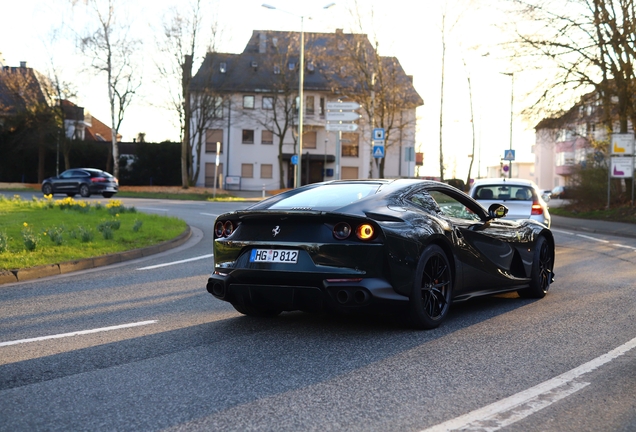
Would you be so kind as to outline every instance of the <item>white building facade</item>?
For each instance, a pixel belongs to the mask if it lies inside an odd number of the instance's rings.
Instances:
[[[255,32],[242,54],[209,54],[194,78],[191,89],[194,99],[208,91],[215,100],[213,113],[204,118],[194,104],[191,136],[194,150],[193,161],[200,166],[196,186],[212,187],[216,184],[228,190],[275,190],[294,187],[298,165],[294,163],[297,155],[298,112],[296,105],[298,91],[297,54],[290,52],[281,57],[280,45],[295,33],[281,32]],[[336,36],[353,36],[337,32],[333,34],[309,34],[305,66],[301,185],[330,180],[378,177],[377,159],[373,154],[372,128],[362,106],[358,111],[360,118],[355,122],[356,131],[327,131],[328,105],[339,101],[338,84],[324,77],[317,65],[333,58],[328,55],[317,61],[321,48],[336,40]],[[391,136],[384,146],[384,178],[414,176],[415,154],[416,107],[423,103],[413,88],[409,77],[403,75],[413,97],[394,117]],[[284,67],[291,71],[289,83],[284,83]],[[217,142],[219,149],[217,165]]]

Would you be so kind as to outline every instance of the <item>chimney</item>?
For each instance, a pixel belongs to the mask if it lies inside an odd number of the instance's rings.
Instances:
[[[20,61],[20,68],[26,68],[27,66],[27,62],[25,61]]]
[[[335,33],[338,35],[343,35],[343,29],[336,29]]]

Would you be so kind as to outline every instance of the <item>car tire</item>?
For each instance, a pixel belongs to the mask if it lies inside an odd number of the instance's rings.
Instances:
[[[103,193],[103,195],[102,193],[103,197],[107,199],[112,197],[115,194],[113,193]]]
[[[88,185],[84,184],[82,184],[79,189],[79,192],[82,197],[86,198],[90,197],[91,194]]]
[[[537,240],[535,247],[531,272],[531,282],[528,288],[517,291],[521,298],[543,298],[547,293],[554,276],[553,272],[554,260],[554,250],[550,243],[544,236],[540,236]]]
[[[449,261],[442,248],[436,245],[430,245],[425,249],[420,258],[417,268],[412,292],[410,297],[409,308],[409,321],[412,326],[418,329],[432,329],[438,327],[447,316],[452,298],[453,277]]]
[[[244,303],[232,302],[232,306],[240,313],[248,316],[257,317],[273,317],[279,315],[282,311],[282,310],[270,307],[260,307],[249,304]]]
[[[53,190],[51,185],[47,183],[42,186],[42,191],[43,195],[51,195],[53,194]]]

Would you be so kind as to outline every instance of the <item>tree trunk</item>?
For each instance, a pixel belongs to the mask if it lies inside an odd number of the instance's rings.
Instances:
[[[190,145],[190,131],[191,117],[190,94],[189,85],[191,81],[192,75],[193,58],[192,55],[185,55],[182,73],[182,89],[184,109],[184,128],[183,139],[181,147],[181,158],[182,188],[186,189],[189,187],[188,156]]]

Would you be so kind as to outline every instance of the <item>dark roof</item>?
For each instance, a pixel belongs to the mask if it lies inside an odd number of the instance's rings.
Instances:
[[[298,87],[298,74],[284,76],[275,72],[275,67],[283,68],[292,63],[296,66],[299,62],[299,33],[278,31],[254,31],[243,52],[239,54],[217,53],[208,53],[203,63],[191,82],[191,88],[194,92],[209,89],[219,93],[253,92],[258,93],[272,93],[281,79],[292,79],[296,82],[288,83],[289,87]],[[344,63],[344,54],[339,45],[357,46],[373,51],[372,45],[365,34],[345,34],[341,30],[334,33],[305,33],[305,63],[314,65],[313,71],[306,68],[304,76],[304,89],[311,91],[331,91],[339,86],[352,87],[351,78],[346,73],[339,77],[339,65]],[[407,76],[396,57],[380,57],[385,69],[389,68],[396,73],[396,81],[407,89],[405,101],[414,106],[422,105],[423,101],[412,85],[412,77]],[[223,73],[221,65],[225,65]]]
[[[22,67],[13,67],[5,66],[0,69],[0,115],[14,115],[24,110],[28,106],[34,103],[39,103],[46,104],[47,102],[36,73],[32,68]]]

